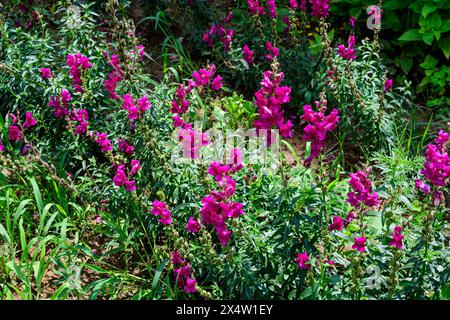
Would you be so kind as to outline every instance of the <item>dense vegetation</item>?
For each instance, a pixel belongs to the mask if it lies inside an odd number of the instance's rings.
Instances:
[[[449,92],[450,76],[450,2],[443,0],[307,0],[260,0],[56,1],[1,1],[0,7],[0,298],[8,299],[450,299],[449,256],[450,159],[448,153],[450,122]]]

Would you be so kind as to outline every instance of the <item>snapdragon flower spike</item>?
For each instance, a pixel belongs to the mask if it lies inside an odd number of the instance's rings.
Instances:
[[[230,201],[229,200],[235,192],[236,181],[230,178],[228,175],[224,176],[230,169],[230,167],[219,163],[212,163],[208,171],[208,173],[216,177],[217,183],[221,190],[222,191],[212,191],[211,194],[205,197],[201,200],[202,206],[200,212],[204,224],[213,224],[221,246],[226,246],[231,239],[231,231],[227,229],[226,222],[228,218],[237,218],[244,213],[243,210],[243,204]]]
[[[138,105],[136,105],[131,95],[132,94],[126,94],[122,97],[123,99],[122,108],[128,111],[128,118],[131,120],[138,120],[141,115],[143,115],[144,112],[149,109],[151,105],[149,101],[148,102],[148,97],[145,96],[138,99]]]
[[[32,113],[30,112],[26,112],[25,116],[26,118],[23,124],[23,128],[25,129],[33,126],[36,125],[37,122],[35,118],[34,120]]]
[[[284,78],[284,72],[277,73],[270,71],[265,71],[263,75],[263,79],[261,82],[261,89],[255,93],[255,103],[258,108],[259,119],[254,120],[253,125],[258,129],[265,129],[278,128],[282,137],[287,138],[292,137],[292,123],[289,121],[284,121],[282,105],[288,103],[290,99],[291,88],[287,86],[280,86],[280,85]],[[270,143],[269,138],[267,143]]]
[[[401,234],[402,228],[399,226],[395,226],[394,230],[392,234],[392,240],[390,243],[391,246],[393,246],[398,249],[402,249],[403,247],[403,243],[404,235]]]
[[[119,138],[118,142],[119,146],[119,150],[123,151],[127,156],[131,156],[134,152],[135,149],[128,141],[121,138]]]
[[[354,207],[358,207],[363,202],[366,206],[371,207],[377,206],[380,202],[377,194],[374,190],[372,193],[372,182],[368,178],[367,172],[361,171],[357,171],[359,172],[350,174],[350,178],[349,183],[352,189],[353,190],[346,195],[348,196],[347,201]]]
[[[1,141],[0,142],[0,152],[4,151],[5,149],[5,148]]]
[[[276,9],[276,5],[275,0],[267,0],[267,4],[269,13],[269,15],[272,19],[276,19],[277,17]]]
[[[298,268],[308,270],[311,266],[309,260],[310,262],[310,259],[306,251],[302,253],[298,253],[296,258],[293,260],[298,264]]]
[[[84,92],[84,89],[80,86],[82,85],[81,74],[81,70],[86,70],[92,67],[92,65],[89,60],[89,58],[84,56],[80,53],[72,54],[67,55],[66,60],[66,65],[70,67],[69,73],[73,80],[72,81],[76,92]]]
[[[195,293],[197,290],[196,286],[196,282],[195,278],[191,278],[187,277],[185,281],[186,281],[186,285],[185,283],[184,289],[186,292],[187,293]]]
[[[50,79],[51,77],[51,70],[48,68],[41,68],[40,70],[40,74],[43,79]]]
[[[176,267],[174,270],[174,274],[177,279],[177,283],[179,287],[184,289],[188,293],[194,293],[197,291],[196,284],[197,283],[194,277],[192,277],[191,272],[190,264],[185,262],[178,251],[173,251],[171,259],[172,264]]]
[[[423,168],[420,172],[430,183],[437,187],[444,187],[448,184],[448,180],[450,176],[450,159],[447,150],[446,144],[448,143],[449,135],[445,131],[440,131],[435,141],[436,144],[428,144],[426,152],[426,161],[423,166]]]
[[[108,138],[107,140],[107,135],[105,132],[101,133],[97,132],[96,135],[97,139],[95,140],[100,147],[102,152],[107,152],[112,150],[111,142]]]
[[[172,221],[171,216],[170,210],[168,210],[166,203],[156,200],[152,202],[152,206],[151,213],[156,216],[159,216],[158,222],[167,225],[171,224]]]
[[[270,41],[267,41],[266,44],[266,49],[268,52],[266,55],[266,60],[269,61],[273,61],[273,59],[279,56],[279,48],[275,47]]]
[[[345,59],[350,61],[356,59],[355,50],[355,37],[354,35],[350,35],[348,39],[348,47],[346,47],[342,44],[341,43],[338,47],[338,55]]]
[[[303,108],[304,113],[301,118],[309,123],[303,130],[304,136],[303,134],[302,140],[311,142],[311,153],[309,157],[305,160],[305,165],[308,166],[314,158],[318,157],[326,141],[326,134],[336,129],[339,120],[338,113],[338,109],[333,109],[331,113],[326,117],[323,112],[317,111],[315,113],[310,105],[305,105]],[[320,106],[317,102],[315,106]],[[324,112],[327,109],[323,108]]]
[[[89,118],[87,110],[83,109],[79,110],[76,110],[72,111],[70,118],[73,121],[77,121],[78,123],[74,133],[77,135],[85,135],[87,132],[88,124],[88,120]]]
[[[244,61],[245,61],[250,65],[254,63],[254,51],[251,50],[247,44],[246,43],[243,47],[242,51],[243,53],[243,57]]]
[[[120,65],[120,61],[118,55],[114,54],[112,54],[108,63],[113,69],[109,74],[107,79],[105,81],[104,88],[109,92],[110,98],[115,99],[113,100],[119,101],[120,97],[116,92],[118,82],[122,81],[123,77],[123,72]],[[105,52],[104,56],[106,60],[107,56]]]
[[[247,0],[247,1],[251,15],[259,15],[261,16],[265,14],[265,10],[263,6],[259,4],[259,1],[257,0]]]
[[[71,96],[68,90],[64,89],[61,92],[60,96],[52,96],[51,95],[50,100],[48,105],[54,108],[54,113],[56,118],[60,118],[61,119],[65,117],[68,113],[68,104],[71,99]]]
[[[354,245],[353,243],[352,248],[360,252],[364,252],[366,249],[366,243],[367,239],[364,237],[355,237],[354,240]]]
[[[311,15],[317,17],[317,18],[326,17],[329,15],[329,11],[330,5],[328,4],[332,1],[330,0],[311,0],[309,1],[312,6],[311,11]]]
[[[174,265],[180,265],[184,263],[184,261],[181,256],[179,252],[180,251],[174,251],[173,253],[172,251],[171,262]]]
[[[202,39],[209,47],[213,47],[215,42],[215,38],[216,36],[223,45],[224,47],[224,51],[229,51],[232,41],[234,34],[234,30],[230,29],[225,29],[222,25],[218,24],[219,25],[212,24],[209,30],[209,31],[204,33],[202,37]]]
[[[186,223],[186,228],[188,232],[197,233],[200,229],[200,223],[191,216],[191,218],[190,216],[187,225]]]

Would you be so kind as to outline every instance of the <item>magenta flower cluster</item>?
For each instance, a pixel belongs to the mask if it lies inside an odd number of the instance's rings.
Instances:
[[[185,289],[186,293],[194,293],[197,291],[196,284],[196,279],[191,275],[191,271],[190,264],[183,259],[180,255],[178,251],[174,251],[172,254],[171,261],[175,268],[174,270],[174,274],[177,280],[178,287]]]
[[[132,156],[134,152],[135,149],[133,145],[132,145],[125,139],[119,138],[118,143],[119,147],[119,151],[120,150],[125,153],[126,156]]]
[[[354,239],[354,243],[352,246],[352,248],[360,252],[364,252],[366,249],[366,245],[367,239],[364,237],[355,237]]]
[[[125,164],[120,164],[122,165],[117,166],[115,176],[113,177],[113,181],[115,185],[119,187],[124,186],[125,186],[126,190],[129,191],[135,191],[136,189],[136,184],[135,186],[136,181],[131,179],[133,176],[138,173],[141,168],[141,166],[139,160],[133,160],[135,159],[131,160],[130,169],[128,175],[126,173],[127,169]]]
[[[70,120],[78,122],[75,130],[75,134],[80,135],[85,135],[87,132],[88,124],[88,120],[89,118],[87,110],[83,109],[79,110],[74,110],[72,111],[70,116]]]
[[[331,113],[327,116],[325,116],[326,107],[321,108],[321,111],[314,112],[310,105],[305,105],[303,108],[304,113],[301,118],[305,120],[308,124],[303,130],[304,136],[303,134],[302,140],[311,142],[311,153],[309,157],[305,160],[305,165],[308,166],[314,158],[320,155],[321,149],[325,145],[327,132],[330,132],[336,129],[339,120],[338,113],[338,109],[333,109]],[[319,108],[319,103],[316,101],[316,107]]]
[[[50,97],[49,106],[53,107],[54,109],[54,113],[56,118],[64,118],[68,113],[68,104],[71,99],[71,96],[68,90],[64,89],[61,92],[60,96],[52,96]]]
[[[107,133],[105,132],[101,133],[97,132],[96,135],[96,143],[101,147],[101,151],[103,152],[107,152],[112,150],[111,142],[107,137]]]
[[[230,201],[230,198],[234,195],[236,188],[236,181],[230,178],[229,174],[233,173],[241,167],[238,167],[221,164],[213,161],[208,169],[208,173],[214,177],[221,191],[213,191],[201,200],[202,206],[200,210],[203,223],[207,225],[210,224],[214,225],[217,236],[222,246],[226,246],[231,238],[231,230],[228,230],[226,224],[227,219],[232,218],[237,218],[244,213],[243,210],[243,204],[241,203]]]
[[[348,46],[346,47],[342,44],[341,43],[338,47],[338,55],[345,59],[350,61],[356,59],[355,50],[355,37],[354,35],[350,35],[348,39]]]
[[[264,6],[260,5],[258,0],[249,0],[247,1],[251,15],[259,15],[261,16],[265,14],[265,10]]]
[[[367,173],[363,171],[358,171],[358,172],[350,174],[350,178],[349,183],[351,187],[352,191],[347,194],[348,197],[347,200],[353,207],[358,207],[363,202],[366,206],[371,207],[377,206],[380,202],[379,198],[376,192],[372,190],[372,183],[369,179]]]
[[[118,82],[122,81],[123,77],[123,72],[120,65],[120,61],[118,55],[112,54],[108,63],[113,69],[108,75],[108,79],[105,80],[104,86],[105,90],[109,92],[110,99],[111,98],[115,100],[119,102],[120,98],[120,97],[116,92]],[[103,52],[105,59],[107,58],[107,53]]]
[[[392,235],[392,240],[390,243],[391,246],[393,246],[398,249],[402,249],[403,247],[403,243],[404,235],[401,234],[402,228],[399,226],[395,226]]]
[[[309,260],[310,262],[310,259],[306,251],[301,253],[298,253],[296,258],[293,260],[298,264],[298,268],[308,270],[311,266]]]
[[[144,112],[150,108],[152,104],[148,101],[148,97],[144,96],[138,99],[137,104],[136,106],[136,104],[131,95],[132,94],[126,94],[122,97],[123,99],[122,108],[128,111],[128,117],[131,121],[138,120],[140,116],[142,116]]]
[[[242,51],[243,53],[243,57],[244,61],[245,61],[250,65],[254,63],[254,56],[255,54],[246,43],[243,47]]]
[[[207,43],[209,47],[213,47],[215,42],[216,37],[223,44],[224,48],[225,51],[229,51],[233,38],[234,34],[234,30],[230,29],[225,29],[222,25],[218,24],[219,25],[212,24],[209,30],[209,31],[204,33],[202,39],[205,43]]]
[[[17,117],[12,114],[8,115],[12,122],[8,130],[8,139],[12,142],[19,141],[23,141],[24,134],[21,130],[18,124],[19,120]],[[31,112],[26,112],[25,115],[25,120],[22,125],[22,128],[25,129],[30,128],[36,125],[37,123],[36,119],[33,116]],[[4,147],[2,144],[2,149],[3,151]]]
[[[253,125],[258,129],[270,129],[274,127],[279,129],[281,136],[285,138],[289,138],[292,137],[292,124],[290,120],[284,121],[282,105],[290,102],[290,98],[291,88],[288,86],[281,86],[284,76],[284,72],[276,73],[269,71],[265,71],[261,83],[260,81],[261,87],[255,94],[255,104],[258,108],[259,119],[254,120]]]
[[[265,55],[267,61],[273,61],[274,58],[278,57],[280,53],[278,48],[274,46],[273,45],[270,41],[267,41],[266,44],[266,48],[267,52],[266,57]]]
[[[319,18],[328,16],[330,7],[329,2],[330,4],[331,0],[310,0],[310,3],[312,7],[311,10],[311,15],[316,17]]]
[[[167,204],[161,201],[156,200],[152,202],[152,206],[151,213],[156,216],[160,217],[157,222],[163,223],[161,224],[167,225],[171,224],[172,220],[171,217],[171,213],[169,209],[167,208]]]
[[[434,144],[428,144],[426,152],[426,161],[423,166],[423,168],[420,172],[429,182],[435,186],[443,187],[447,185],[447,181],[450,175],[450,159],[448,154],[446,145],[449,139],[449,133],[442,130],[440,130]]]
[[[80,53],[72,54],[67,55],[66,60],[66,65],[70,67],[69,73],[72,78],[72,82],[76,92],[84,92],[84,89],[80,86],[82,85],[81,74],[81,70],[86,70],[93,66],[90,62],[88,57],[86,57]]]

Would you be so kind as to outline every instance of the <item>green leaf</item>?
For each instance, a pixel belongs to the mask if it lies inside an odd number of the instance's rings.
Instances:
[[[434,39],[434,37],[433,33],[429,32],[431,33],[428,33],[424,34],[422,38],[424,42],[428,45],[431,45]]]
[[[450,37],[442,37],[438,42],[439,47],[442,51],[447,59],[449,59],[450,55]]]
[[[419,65],[424,69],[434,69],[436,66],[438,62],[439,61],[432,56],[431,55],[427,55],[424,62],[421,64]]]
[[[397,40],[404,41],[418,41],[422,40],[422,34],[419,33],[419,29],[412,29],[407,31]]]
[[[407,74],[408,74],[411,69],[413,64],[413,60],[410,58],[405,58],[407,59],[402,59],[400,62],[400,66],[404,73]]]
[[[423,6],[422,10],[422,14],[425,19],[430,13],[434,12],[437,8],[437,6],[433,4],[429,3],[427,3]]]
[[[169,260],[169,258],[166,258],[161,262],[157,268],[157,269],[154,276],[152,284],[152,289],[154,289],[156,288],[161,276],[161,275]]]

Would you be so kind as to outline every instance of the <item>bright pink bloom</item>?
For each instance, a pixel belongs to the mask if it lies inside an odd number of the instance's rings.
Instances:
[[[186,285],[184,287],[184,291],[185,289],[186,293],[195,293],[197,291],[196,286],[196,282],[195,278],[191,278],[187,277],[185,281],[186,281]]]
[[[394,231],[392,235],[392,240],[390,243],[390,245],[395,247],[398,249],[402,249],[403,247],[403,243],[404,235],[400,234],[402,230],[400,226],[395,226]]]
[[[118,142],[119,144],[119,150],[123,151],[127,156],[131,156],[134,152],[134,146],[133,146],[126,140],[119,138]]]
[[[221,89],[222,85],[222,77],[219,75],[213,79],[213,80],[210,85],[211,90],[213,90],[217,91]]]
[[[267,4],[269,12],[269,15],[272,19],[276,19],[277,15],[276,10],[276,5],[275,0],[267,0]]]
[[[48,68],[41,68],[40,71],[41,76],[43,79],[47,79],[51,78],[51,70]]]
[[[302,117],[305,121],[310,123],[303,129],[304,136],[303,134],[302,141],[311,141],[311,153],[309,157],[305,160],[305,165],[309,165],[313,159],[319,156],[322,148],[325,144],[326,140],[326,135],[327,133],[336,129],[339,118],[337,109],[333,109],[331,113],[327,117],[321,112],[314,112],[310,105],[305,105],[303,108],[304,113]],[[318,106],[318,103],[315,104]]]
[[[331,231],[336,230],[341,231],[343,228],[344,223],[343,219],[339,216],[335,216],[334,215],[332,224],[329,225],[329,230]]]
[[[148,97],[147,96],[143,96],[138,100],[139,110],[142,114],[143,113],[151,107],[151,103],[148,101]]]
[[[347,201],[354,207],[358,207],[362,201],[367,206],[372,207],[377,206],[380,202],[380,201],[376,192],[372,192],[372,184],[368,177],[367,173],[363,171],[357,171],[359,172],[350,174],[350,178],[349,183],[353,191],[348,193]]]
[[[127,177],[125,171],[125,165],[121,165],[117,167],[115,176],[113,178],[114,185],[118,186],[119,187],[126,184],[124,183],[127,181]]]
[[[426,194],[429,194],[431,190],[430,191],[430,186],[421,180],[420,179],[416,179],[415,182],[415,187],[420,190]]]
[[[250,50],[249,46],[246,43],[243,47],[243,57],[244,61],[245,61],[250,65],[254,63],[254,51]]]
[[[184,263],[184,261],[181,256],[179,252],[180,251],[174,251],[172,254],[171,260],[172,264],[176,265],[180,265]]]
[[[271,61],[276,57],[280,56],[279,55],[279,50],[277,47],[273,46],[271,42],[269,41],[267,41],[266,44],[266,49],[268,52],[266,55],[266,60]]]
[[[23,134],[18,126],[14,124],[13,124],[9,126],[8,137],[11,142],[18,141],[23,141]]]
[[[348,47],[346,47],[342,44],[338,46],[338,55],[347,60],[354,60],[356,59],[355,50],[355,36],[351,34],[348,40]]]
[[[216,180],[218,181],[222,180],[223,176],[227,174],[230,169],[231,168],[227,165],[221,165],[221,164],[217,162],[213,162],[210,165],[209,169],[208,167],[208,174],[209,174],[215,177]]]
[[[160,219],[158,219],[158,222],[168,225],[169,223],[170,225],[172,221],[170,212],[167,208],[167,205],[163,202],[157,200],[153,201],[152,206],[151,213],[156,216],[160,216]]]
[[[296,0],[290,0],[289,3],[290,8],[295,10],[295,8],[296,10],[299,6]]]
[[[79,110],[76,110],[72,111],[70,118],[72,121],[76,121],[79,123],[78,124],[75,130],[75,134],[79,135],[83,135],[87,133],[88,121],[88,114],[87,110],[83,109]]]
[[[385,92],[390,91],[388,90],[392,89],[393,85],[393,80],[391,79],[387,79],[385,82],[384,88]]]
[[[138,160],[133,159],[132,161],[131,159],[131,169],[129,175],[132,176],[136,174],[141,168],[140,161]]]
[[[263,15],[265,14],[265,10],[263,6],[259,4],[259,1],[257,0],[247,0],[247,1],[251,15]]]
[[[427,180],[433,185],[443,187],[447,185],[447,181],[450,176],[450,159],[448,154],[443,144],[439,145],[430,144],[427,146],[426,157],[426,161],[420,173],[424,175]],[[440,142],[439,139],[445,139],[445,133],[441,133],[441,138],[438,137],[438,142]]]
[[[107,140],[107,134],[105,133],[101,133],[97,132],[96,134],[97,138],[96,140],[97,144],[101,147],[101,151],[104,152],[111,151],[112,149],[111,142],[108,138]]]
[[[329,4],[332,0],[309,0],[310,4],[312,5],[311,14],[311,15],[316,17],[318,18],[325,17],[329,15],[329,8],[330,8]]]
[[[310,262],[310,259],[306,251],[302,253],[298,253],[297,258],[294,259],[294,262],[298,263],[298,268],[308,270],[311,266],[309,260]]]
[[[364,237],[360,237],[358,238],[354,238],[354,245],[353,243],[352,248],[360,252],[364,252],[366,248],[366,238]]]
[[[187,224],[186,223],[186,228],[188,232],[196,233],[197,232],[200,230],[200,226],[199,222],[192,217],[190,217]]]
[[[26,112],[25,117],[26,115],[26,119],[23,124],[23,128],[28,128],[33,126],[36,125],[37,121],[33,118],[33,116],[31,112]]]

